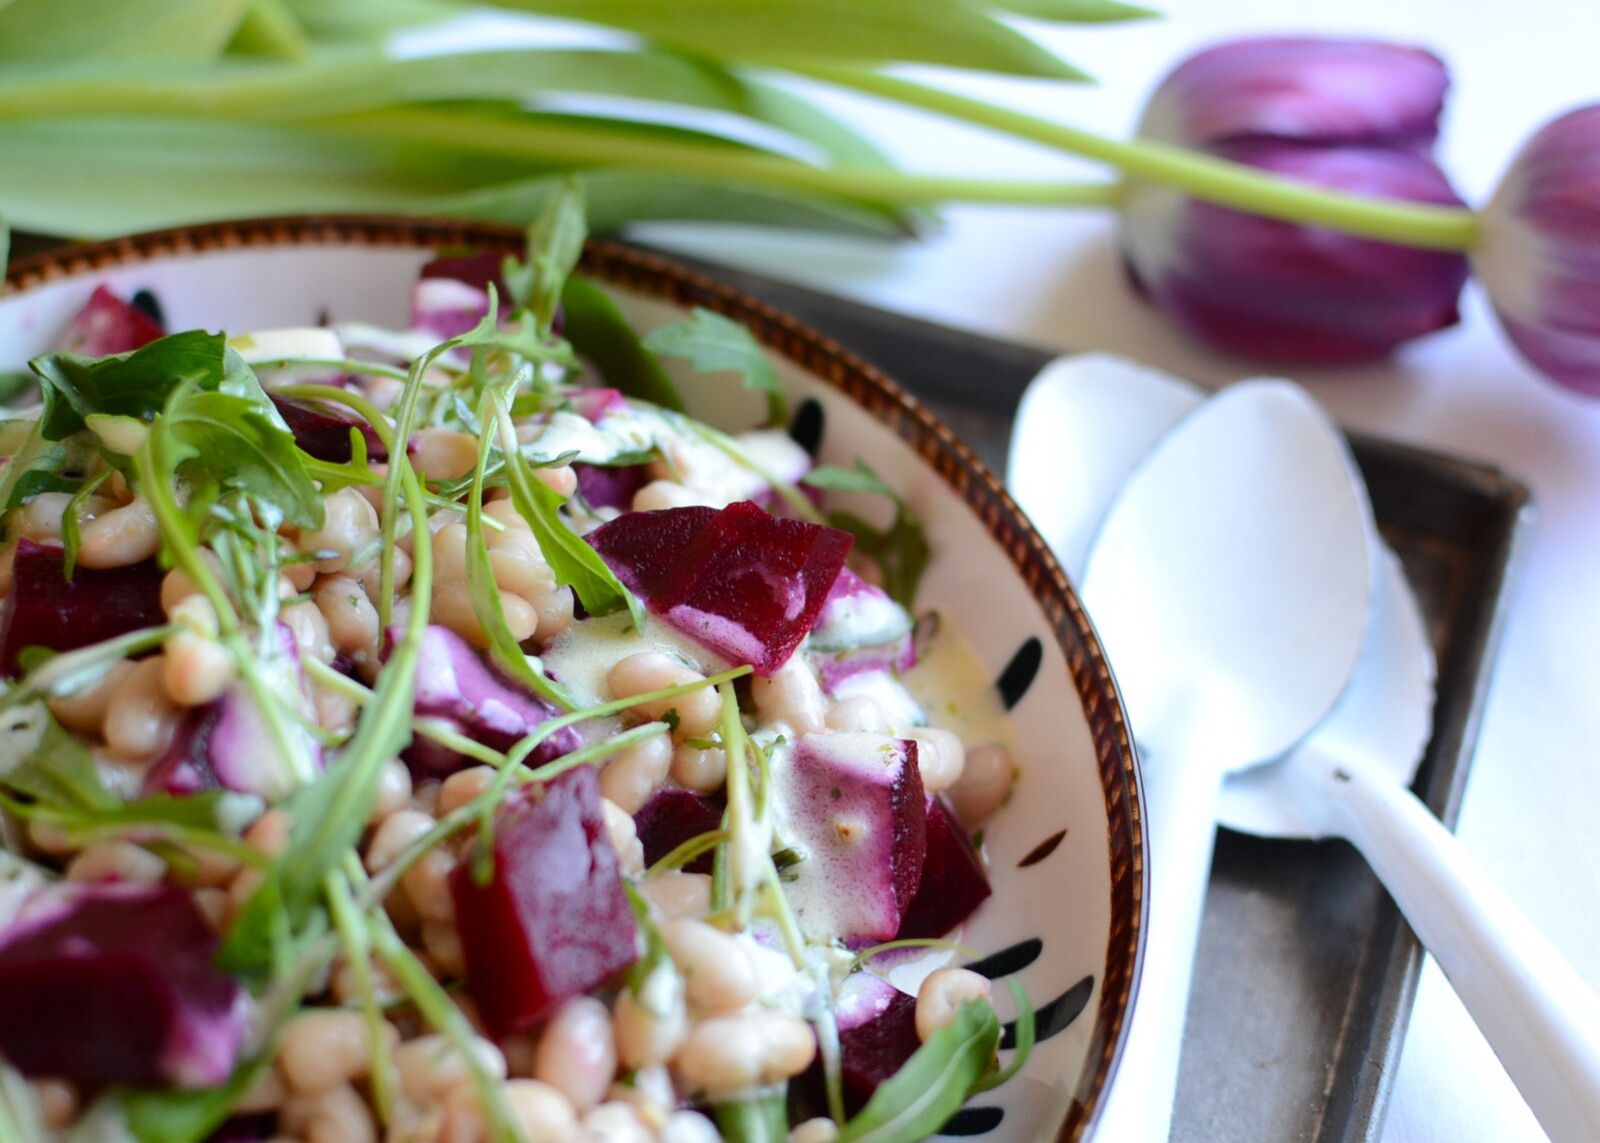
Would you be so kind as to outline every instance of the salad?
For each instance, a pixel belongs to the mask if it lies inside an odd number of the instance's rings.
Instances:
[[[704,309],[640,338],[599,286],[573,273],[583,243],[582,203],[574,189],[552,197],[519,259],[450,252],[424,267],[406,331],[353,323],[230,334],[165,330],[156,298],[97,289],[55,350],[33,359],[0,432],[0,592],[0,1138],[183,1140],[915,1140],[933,1133],[972,1095],[1009,1079],[1032,1046],[1032,1014],[1019,989],[1006,1065],[988,978],[961,967],[960,927],[992,891],[974,832],[1011,792],[1012,764],[1003,744],[962,740],[915,687],[916,662],[959,636],[912,609],[929,548],[917,518],[867,466],[821,467],[791,438],[775,369],[745,329]],[[737,376],[766,397],[768,425],[730,435],[689,417],[664,359]],[[881,500],[878,524],[837,504]]]

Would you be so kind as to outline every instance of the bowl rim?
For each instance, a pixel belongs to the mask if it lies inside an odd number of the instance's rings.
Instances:
[[[1085,1136],[1098,1117],[1119,1062],[1143,958],[1148,891],[1142,780],[1123,705],[1102,647],[1077,594],[1045,542],[994,474],[947,426],[897,382],[838,343],[766,303],[658,254],[616,242],[590,239],[579,269],[605,282],[662,301],[709,308],[748,327],[763,344],[842,393],[899,436],[979,518],[1037,601],[1061,648],[1090,729],[1108,817],[1111,914],[1099,999],[1085,1068],[1076,1086],[1056,1143],[1074,1143]],[[523,230],[503,224],[371,214],[321,214],[227,221],[176,227],[50,250],[15,260],[8,269],[0,297],[7,299],[57,280],[186,254],[293,246],[342,245],[422,249],[473,247],[514,253],[523,249]]]

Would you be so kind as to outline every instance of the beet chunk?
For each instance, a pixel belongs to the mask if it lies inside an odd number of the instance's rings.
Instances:
[[[687,790],[670,789],[658,791],[635,815],[635,826],[641,843],[646,864],[652,864],[685,842],[721,827],[725,805],[722,799],[710,797]],[[709,851],[684,867],[687,872],[711,873],[712,857]]]
[[[462,734],[494,749],[505,750],[560,713],[554,706],[499,676],[466,641],[444,626],[430,625],[424,634],[417,667],[414,707],[417,714],[450,720]],[[434,776],[451,773],[469,764],[464,756],[419,735],[403,755],[413,768]],[[530,766],[548,762],[582,745],[574,729],[566,726],[548,737],[528,758]],[[392,628],[387,641],[390,648],[402,633]]]
[[[542,799],[524,789],[500,810],[494,835],[494,875],[486,886],[476,884],[470,852],[451,873],[451,889],[468,971],[468,986],[490,1033],[497,1038],[525,1029],[545,1018],[567,999],[590,992],[637,959],[635,924],[606,828],[595,773],[587,767],[566,772],[548,785]]]
[[[351,428],[356,429],[365,441],[369,461],[380,462],[388,459],[388,452],[372,425],[360,418],[346,414],[325,403],[268,394],[293,436],[300,449],[314,458],[334,463],[349,463],[354,455],[350,433]]]
[[[15,554],[13,587],[0,614],[0,671],[10,678],[19,674],[18,654],[27,646],[40,646],[57,652],[76,649],[166,621],[160,602],[161,570],[154,558],[128,567],[109,569],[75,568],[72,580],[64,578],[64,549],[21,538]]]
[[[801,856],[787,894],[803,930],[816,941],[837,937],[854,946],[890,940],[900,928],[903,914],[921,879],[926,847],[926,800],[917,763],[917,743],[865,732],[802,735],[788,763],[774,766],[773,778],[780,804],[788,808],[787,835]]]
[[[103,284],[96,287],[87,302],[70,324],[61,340],[60,349],[90,357],[99,357],[132,351],[164,336],[165,332],[160,322],[144,311],[119,297]]]
[[[916,997],[898,992],[876,1017],[853,1028],[839,1030],[841,1073],[846,1108],[852,1115],[865,1104],[880,1085],[898,1072],[920,1045],[915,1024]]]
[[[918,889],[904,913],[896,938],[938,938],[950,932],[967,919],[992,892],[984,867],[965,830],[944,799],[936,796],[928,799],[926,826],[927,852]]]
[[[477,252],[469,254],[437,257],[424,264],[419,274],[419,279],[449,279],[487,291],[489,284],[494,284],[502,301],[507,298],[508,292],[501,274],[504,256],[493,252]]]
[[[717,511],[695,507],[625,515],[590,534],[590,541],[623,582],[642,597],[651,609],[687,635],[734,662],[751,664],[758,675],[769,676],[784,664],[812,628],[854,542],[847,532],[802,521],[775,517],[747,500]]]
[[[608,466],[577,462],[571,465],[577,480],[578,488],[585,502],[592,508],[615,508],[627,512],[631,507],[635,494],[651,480],[648,465]]]
[[[88,1086],[116,1083],[204,1086],[222,1082],[229,1075],[247,1029],[244,996],[237,982],[211,965],[219,940],[185,891],[167,885],[61,883],[36,893],[0,940],[0,1051],[26,1075],[62,1076]]]

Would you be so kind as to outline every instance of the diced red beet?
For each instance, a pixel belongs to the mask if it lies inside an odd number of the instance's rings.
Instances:
[[[278,1114],[274,1111],[230,1116],[207,1137],[205,1143],[263,1143],[278,1136]]]
[[[889,982],[869,972],[858,971],[845,978],[835,998],[834,1014],[837,1030],[842,1033],[864,1025],[878,1018],[901,992]]]
[[[717,514],[717,509],[696,506],[647,512],[629,512],[587,534],[587,539],[622,582],[648,603],[661,588],[680,557]]]
[[[867,733],[801,735],[787,764],[773,766],[779,804],[788,810],[786,836],[802,856],[787,894],[803,930],[816,940],[837,937],[853,947],[893,939],[921,879],[926,847],[926,804],[914,741]]]
[[[444,626],[430,625],[423,636],[416,675],[414,709],[418,714],[452,721],[462,734],[494,749],[505,750],[560,713],[553,705],[497,675],[465,640]],[[464,756],[418,735],[403,756],[414,768],[431,775],[449,774],[471,763]],[[569,726],[553,733],[528,758],[531,766],[550,761],[582,745],[576,731]],[[402,633],[392,628],[385,643],[391,647]]]
[[[905,911],[896,938],[935,938],[945,936],[966,920],[992,892],[985,869],[967,833],[946,801],[939,796],[928,798],[926,826],[926,857],[917,891]]]
[[[598,423],[604,417],[613,413],[626,411],[629,406],[626,398],[619,389],[612,388],[586,388],[573,393],[569,398],[575,412],[594,423]]]
[[[473,329],[489,312],[489,298],[486,290],[450,278],[423,278],[413,286],[411,324],[413,328],[424,330],[442,340],[456,337]]]
[[[569,771],[548,784],[542,798],[524,789],[500,810],[494,832],[492,880],[481,887],[475,879],[470,851],[452,872],[450,881],[470,992],[490,1033],[497,1039],[531,1027],[569,999],[600,986],[638,958],[635,924],[605,823],[594,770],[584,767]]]
[[[635,494],[651,480],[648,464],[609,466],[576,462],[571,465],[577,480],[578,488],[585,502],[592,508],[616,508],[625,512],[630,511]]]
[[[647,865],[652,864],[686,841],[721,828],[725,805],[724,800],[680,789],[664,789],[655,794],[634,816],[635,825]],[[683,867],[690,872],[711,872],[712,858],[709,852]]]
[[[372,426],[365,420],[345,413],[326,403],[268,394],[302,451],[315,458],[334,463],[349,463],[354,455],[350,432],[352,428],[358,431],[365,441],[368,459],[374,462],[386,461],[388,457],[387,449]]]
[[[132,351],[164,336],[165,332],[160,322],[143,310],[120,298],[104,285],[96,287],[85,305],[74,318],[61,339],[60,349],[90,357],[99,357]]]
[[[840,574],[823,605],[811,634],[808,657],[824,689],[831,693],[838,684],[855,675],[870,671],[907,671],[917,663],[911,620],[906,611],[883,591],[846,567]]]
[[[502,299],[507,295],[506,285],[501,275],[504,256],[493,252],[478,252],[470,254],[434,258],[424,265],[419,274],[419,279],[446,279],[464,283],[485,291],[491,283],[495,285]]]
[[[76,649],[140,629],[161,624],[166,620],[160,601],[161,568],[153,558],[127,567],[108,569],[75,568],[72,580],[64,578],[64,549],[21,538],[15,553],[13,586],[0,613],[0,672],[11,678],[19,673],[18,655],[27,646],[40,646],[57,652]]]
[[[879,1086],[898,1072],[920,1046],[915,1024],[916,997],[897,991],[876,1017],[849,1029],[840,1028],[840,1054],[841,1076],[846,1110],[853,1114],[865,1105]]]
[[[648,607],[689,636],[732,661],[751,664],[757,674],[768,677],[786,662],[811,629],[842,568],[854,540],[847,532],[807,522],[775,517],[745,500],[717,511],[696,507],[624,515],[589,534],[589,539],[620,579],[644,599]]]
[[[26,1075],[64,1077],[90,1087],[113,1083],[192,1087],[219,1084],[229,1075],[246,1033],[245,999],[237,982],[211,965],[220,941],[186,891],[169,885],[59,883],[35,894],[0,939],[0,1052]]]

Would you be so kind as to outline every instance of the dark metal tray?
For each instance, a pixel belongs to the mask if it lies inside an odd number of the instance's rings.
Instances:
[[[1376,1140],[1412,1004],[1423,952],[1363,860],[1346,843],[1275,842],[1223,831],[1217,847],[1191,998],[1172,1139],[1180,1141]],[[1533,515],[1526,486],[1487,466],[1371,438],[1351,436],[1381,529],[1403,562],[1424,609],[1440,665],[1433,734],[1414,789],[1447,824],[1453,824],[1468,772],[1520,542]],[[952,426],[996,472],[1003,472],[1012,418],[1024,387],[1053,353],[934,325],[739,271],[695,262],[705,273],[757,296],[833,337],[907,386]]]

